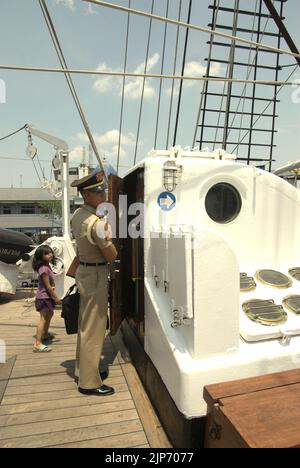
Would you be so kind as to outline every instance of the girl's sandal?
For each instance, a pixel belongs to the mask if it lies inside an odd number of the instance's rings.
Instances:
[[[43,353],[48,353],[52,351],[52,348],[49,348],[48,346],[41,344],[43,345],[38,346],[34,346],[33,351],[35,353],[40,353],[45,352]]]

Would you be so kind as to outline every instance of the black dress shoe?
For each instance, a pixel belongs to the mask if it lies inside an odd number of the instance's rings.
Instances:
[[[101,380],[103,381],[107,379],[109,375],[109,371],[108,370],[104,370],[106,371],[100,372],[100,373]],[[79,379],[76,375],[74,378],[74,380],[77,384],[79,380]]]
[[[83,389],[79,387],[78,390],[81,393],[85,395],[102,396],[113,395],[115,392],[115,390],[111,387],[104,385],[103,384],[100,388],[94,389]]]

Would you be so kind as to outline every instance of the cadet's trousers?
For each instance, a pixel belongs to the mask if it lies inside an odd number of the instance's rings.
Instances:
[[[76,274],[76,281],[80,294],[80,305],[77,346],[75,375],[79,378],[79,387],[85,389],[94,389],[99,388],[102,384],[99,372],[99,365],[105,337],[107,320],[108,300],[108,265],[92,267],[79,265]]]

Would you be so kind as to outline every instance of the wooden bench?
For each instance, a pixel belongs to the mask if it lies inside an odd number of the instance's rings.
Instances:
[[[204,388],[204,398],[208,406],[208,414],[205,435],[205,448],[300,448],[300,370],[292,370],[263,376],[210,385]]]

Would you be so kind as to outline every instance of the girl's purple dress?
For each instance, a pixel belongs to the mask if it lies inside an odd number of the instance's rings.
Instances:
[[[35,302],[36,310],[39,312],[43,311],[52,312],[55,307],[55,302],[49,295],[42,280],[42,275],[47,274],[49,278],[50,285],[53,286],[55,285],[54,280],[54,275],[50,267],[46,265],[42,265],[38,271],[39,279]]]

